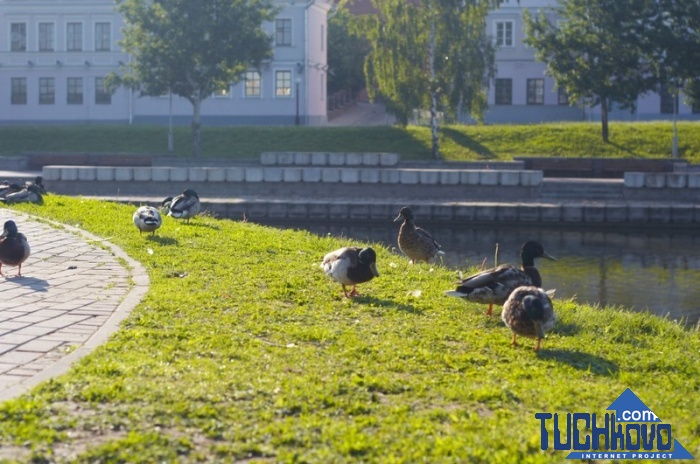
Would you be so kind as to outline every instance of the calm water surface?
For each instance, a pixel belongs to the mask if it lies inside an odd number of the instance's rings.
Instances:
[[[419,224],[431,233],[446,253],[443,261],[446,266],[458,270],[465,270],[472,266],[480,266],[485,258],[487,267],[493,267],[495,244],[499,247],[499,264],[508,263],[519,264],[519,251],[523,242],[534,239],[541,242],[548,253],[557,258],[557,262],[541,259],[536,261],[545,288],[557,288],[557,298],[572,298],[585,303],[625,307],[640,311],[647,311],[674,319],[682,319],[689,325],[695,326],[700,318],[700,234],[694,231],[646,230],[581,230],[554,228],[496,228],[490,227],[456,228],[440,224]],[[275,226],[307,230],[320,235],[332,234],[397,247],[396,241],[399,224],[357,226],[319,223],[289,224]]]

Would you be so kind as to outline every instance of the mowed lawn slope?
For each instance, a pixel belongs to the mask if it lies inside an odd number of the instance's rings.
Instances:
[[[662,158],[671,156],[672,122],[614,122],[610,124],[610,143],[602,142],[600,124],[596,122],[581,123],[555,123],[524,125],[443,126],[440,132],[440,146],[443,159],[452,161],[467,160],[510,160],[518,156],[605,157],[624,158],[629,157]],[[431,129],[422,126],[394,127],[218,127],[204,126],[202,130],[202,153],[204,157],[243,158],[258,158],[263,151],[361,152],[393,152],[408,160],[431,159]],[[0,126],[0,157],[34,152],[87,153],[129,153],[163,155],[167,152],[167,126],[90,125],[86,126]],[[700,122],[678,122],[680,157],[695,163],[700,162]],[[188,157],[192,154],[189,126],[174,129],[175,156]]]
[[[538,412],[590,412],[599,415],[628,387],[663,420],[673,425],[673,434],[694,456],[700,456],[700,338],[697,331],[657,317],[615,309],[595,308],[555,299],[559,321],[537,354],[532,340],[523,338],[521,346],[511,347],[510,334],[497,317],[485,317],[486,307],[442,295],[454,285],[455,273],[439,265],[406,265],[406,258],[376,244],[380,277],[358,287],[362,295],[352,301],[342,298],[340,285],[331,281],[318,266],[324,253],[350,243],[341,239],[201,216],[184,225],[167,217],[154,238],[139,234],[131,222],[132,206],[50,195],[43,206],[17,205],[16,209],[83,228],[116,244],[147,268],[152,282],[148,294],[108,342],[59,377],[14,400],[0,404],[0,457],[21,462],[351,462],[562,462],[567,453],[551,449],[541,452]]]

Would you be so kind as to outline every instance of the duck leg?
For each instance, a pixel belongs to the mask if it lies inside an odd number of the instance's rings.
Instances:
[[[487,311],[487,315],[490,316],[494,315],[492,310],[493,304],[491,303],[490,302],[489,307]]]
[[[513,332],[512,344],[511,342],[512,346],[517,346],[517,342],[516,339],[517,335],[514,333]]]
[[[357,292],[356,287],[354,284],[353,287],[349,295],[352,297],[358,296],[361,295]]]
[[[537,340],[536,348],[535,346],[535,351],[539,351],[541,342],[541,340],[539,337]]]

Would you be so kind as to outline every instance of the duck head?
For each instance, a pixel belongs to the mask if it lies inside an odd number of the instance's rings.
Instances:
[[[400,211],[398,215],[394,220],[395,223],[403,218],[405,221],[410,222],[414,220],[414,215],[412,211],[409,207],[403,207]]]
[[[536,241],[529,241],[524,243],[521,249],[521,254],[522,264],[525,266],[534,266],[534,258],[545,258],[549,260],[556,261],[556,258],[548,254],[540,243]]]
[[[15,236],[18,234],[18,230],[17,226],[15,222],[11,220],[9,220],[4,223],[3,231],[1,235],[0,233],[0,238],[11,237]]]
[[[359,262],[365,265],[369,266],[370,269],[375,277],[379,277],[379,273],[376,266],[376,252],[370,247],[362,249],[359,253]]]

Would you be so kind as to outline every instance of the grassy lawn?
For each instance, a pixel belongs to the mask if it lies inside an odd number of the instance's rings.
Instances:
[[[80,227],[114,242],[147,268],[152,282],[149,293],[110,340],[57,379],[46,382],[20,398],[0,404],[0,447],[15,451],[21,462],[366,462],[440,462],[527,463],[562,462],[567,453],[551,448],[541,452],[538,412],[591,412],[600,415],[628,387],[673,429],[673,434],[695,457],[700,456],[700,338],[698,332],[661,318],[615,309],[601,309],[555,299],[559,321],[539,353],[533,352],[534,341],[525,338],[520,347],[510,347],[510,333],[497,318],[485,317],[485,307],[443,296],[455,280],[454,272],[438,265],[405,266],[406,258],[377,245],[379,278],[358,287],[363,296],[351,301],[341,298],[341,287],[325,276],[318,266],[325,253],[348,243],[341,239],[208,217],[196,218],[189,226],[168,218],[154,239],[139,235],[131,222],[132,206],[49,195],[44,206],[18,205],[17,209]]]
[[[602,143],[599,122],[585,123],[557,123],[529,125],[446,126],[441,131],[441,151],[445,160],[511,160],[514,156],[623,157],[671,157],[672,124],[668,122],[610,123],[610,143]],[[393,152],[401,154],[403,159],[430,159],[430,128],[418,126],[394,127],[206,127],[202,129],[202,152],[205,157],[257,158],[262,151]],[[5,156],[33,152],[128,153],[165,154],[167,147],[167,127],[153,126],[92,125],[88,126],[0,126],[0,155]],[[680,156],[692,162],[700,162],[700,122],[678,122]],[[190,132],[188,127],[176,127],[174,131],[175,156],[191,156]]]

